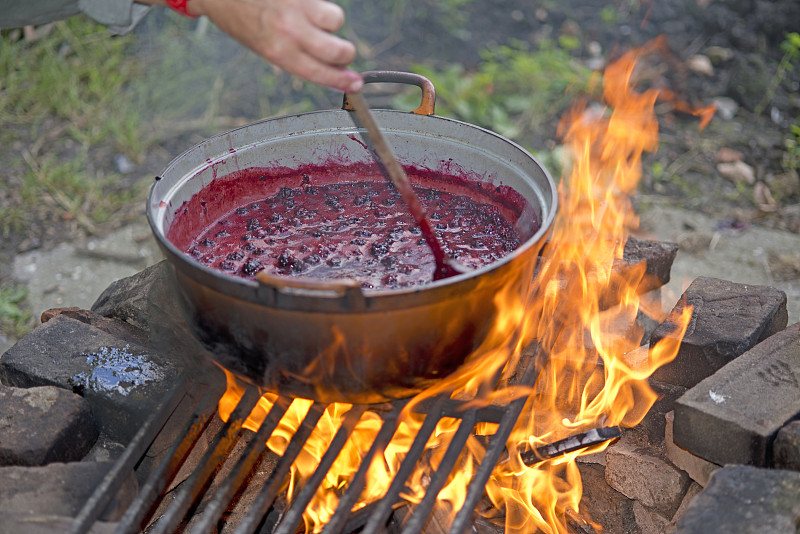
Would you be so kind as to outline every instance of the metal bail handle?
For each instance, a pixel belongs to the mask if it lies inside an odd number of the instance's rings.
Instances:
[[[370,83],[396,83],[414,85],[418,86],[422,91],[421,105],[413,111],[414,114],[430,116],[434,114],[435,104],[435,89],[433,83],[427,78],[421,75],[413,73],[394,71],[366,71],[361,74],[365,84]],[[348,100],[347,94],[344,94],[342,109],[354,112],[354,108]]]

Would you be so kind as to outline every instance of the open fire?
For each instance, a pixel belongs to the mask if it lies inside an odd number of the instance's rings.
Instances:
[[[659,46],[657,42],[637,51],[629,52],[607,68],[602,81],[604,106],[578,105],[562,123],[561,133],[573,157],[559,189],[561,205],[549,241],[541,252],[536,283],[528,295],[511,290],[495,297],[501,312],[484,344],[472,354],[461,370],[406,403],[392,439],[371,459],[366,486],[352,510],[363,508],[384,495],[424,421],[414,408],[444,394],[474,407],[518,401],[526,404],[506,444],[507,455],[495,467],[485,491],[495,506],[505,511],[505,532],[566,532],[566,512],[578,509],[583,488],[575,461],[579,455],[600,451],[604,443],[540,461],[531,461],[531,450],[598,427],[634,426],[642,419],[657,398],[645,381],[656,369],[674,358],[692,313],[687,306],[676,322],[673,336],[665,338],[645,353],[639,350],[643,332],[635,320],[640,309],[661,322],[663,311],[647,305],[640,294],[647,285],[644,263],[622,272],[612,269],[637,221],[630,199],[640,179],[642,153],[657,149],[658,131],[654,108],[659,92],[653,88],[640,93],[634,91],[634,73],[641,56]],[[366,410],[304,512],[305,531],[320,532],[336,510],[339,499],[375,441],[381,426],[380,416]],[[306,484],[350,409],[350,404],[329,404],[293,465],[286,494],[291,502]],[[486,453],[482,436],[495,433],[496,424],[476,423],[452,474],[438,495],[437,509],[461,511],[470,481]],[[426,445],[426,452],[401,496],[412,504],[422,500],[451,440],[460,427],[458,419],[442,417]],[[275,452],[282,455],[313,402],[295,399],[266,444]],[[228,389],[219,404],[220,415],[226,421],[245,391],[227,371]],[[265,393],[244,426],[256,431],[278,397]],[[532,366],[534,382],[521,381],[517,378]],[[714,110],[699,111],[707,122]]]

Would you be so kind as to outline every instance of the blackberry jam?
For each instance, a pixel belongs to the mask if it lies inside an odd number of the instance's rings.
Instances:
[[[432,281],[435,264],[432,254],[396,189],[384,180],[280,188],[276,195],[235,207],[202,230],[190,244],[182,249],[194,260],[229,274],[251,279],[261,270],[277,275],[299,276],[323,279],[353,278],[365,288],[393,289],[423,285]],[[520,235],[495,206],[464,196],[424,187],[414,187],[447,254],[464,267],[474,269],[487,265],[505,256],[520,245]]]

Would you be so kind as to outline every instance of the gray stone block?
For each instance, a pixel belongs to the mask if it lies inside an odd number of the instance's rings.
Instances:
[[[167,262],[163,261],[155,265],[149,267],[132,276],[115,281],[105,289],[92,306],[91,311],[100,315],[126,322],[152,336],[151,329],[165,321],[170,325],[175,319],[182,316],[173,282],[174,277]]]
[[[715,472],[705,490],[694,498],[677,524],[675,534],[766,534],[796,534],[798,517],[800,517],[800,473],[785,470],[763,469],[747,466],[729,466]]]
[[[23,388],[47,385],[54,385],[80,394],[88,401],[100,430],[112,439],[125,443],[129,442],[141,425],[153,412],[169,391],[179,383],[180,367],[159,353],[120,339],[85,323],[59,314],[34,330],[0,357],[0,383]]]
[[[767,339],[688,391],[676,402],[674,420],[674,439],[676,444],[716,464],[751,464],[759,466],[768,465],[771,443],[780,428],[800,413],[800,322]]]
[[[92,447],[98,435],[89,405],[82,397],[63,389],[52,386],[37,387],[25,389],[0,386],[0,465],[19,465],[38,466],[53,462],[79,461]]]
[[[692,317],[675,359],[652,373],[655,380],[686,387],[692,387],[763,340],[786,327],[788,320],[785,293],[773,287],[742,284],[706,277],[698,277],[686,290],[668,318],[654,331],[650,341],[651,346],[664,337],[671,336],[675,329],[674,320],[687,305],[693,306]]]
[[[689,451],[679,446],[674,443],[674,412],[669,412],[665,417],[666,422],[665,431],[665,452],[667,457],[674,465],[688,474],[690,478],[701,486],[705,488],[711,476],[720,466],[693,454]]]
[[[796,471],[800,471],[800,421],[794,421],[780,429],[775,439],[773,446],[773,456],[774,466],[779,469],[784,469]]]
[[[109,462],[72,462],[70,463],[55,463],[40,467],[26,467],[14,466],[0,467],[0,514],[14,514],[31,516],[52,515],[75,517],[96,488],[101,482],[113,464]],[[138,490],[138,485],[132,471],[100,519],[113,521],[121,518],[125,510],[133,501]]]

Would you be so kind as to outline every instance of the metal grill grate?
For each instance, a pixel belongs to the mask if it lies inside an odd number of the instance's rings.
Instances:
[[[367,471],[373,457],[383,451],[396,431],[400,414],[407,401],[377,406],[354,405],[348,412],[311,478],[289,506],[279,506],[280,492],[294,462],[326,408],[326,404],[314,403],[250,504],[247,512],[236,525],[226,525],[225,531],[240,534],[256,532],[280,534],[295,534],[302,526],[302,515],[360,418],[368,410],[378,415],[382,425],[373,443],[339,501],[337,510],[323,529],[324,534],[359,532],[370,534],[384,532],[393,510],[403,502],[400,495],[425,451],[426,444],[440,420],[445,417],[459,419],[459,424],[437,469],[432,474],[422,502],[408,507],[400,533],[407,534],[424,532],[440,491],[445,485],[477,423],[487,422],[498,424],[495,434],[488,437],[485,455],[468,487],[465,503],[455,516],[449,530],[450,534],[459,534],[471,530],[474,511],[482,497],[492,471],[505,452],[505,445],[527,399],[519,398],[502,407],[471,408],[442,395],[424,404],[424,421],[383,498],[355,512],[351,511],[367,482]],[[188,417],[176,426],[181,429],[165,456],[165,460],[154,469],[116,528],[116,534],[139,533],[149,524],[147,532],[153,534],[180,532],[202,533],[217,532],[218,524],[265,451],[265,444],[291,403],[291,399],[279,396],[255,434],[241,427],[258,401],[259,395],[254,388],[248,388],[228,420],[209,439],[209,445],[197,467],[175,492],[171,502],[160,506],[161,516],[153,517],[170,483],[202,435],[207,432],[221,395],[209,390]],[[120,485],[124,474],[138,463],[166,420],[185,399],[185,384],[162,407],[141,430],[73,523],[71,533],[78,534],[88,532]],[[618,437],[619,428],[605,428],[569,438],[529,452],[524,459],[529,463]],[[538,376],[544,357],[538,350],[518,383],[533,385]],[[241,445],[232,468],[219,480],[215,479],[223,462],[229,459],[237,443]],[[568,519],[575,532],[591,532],[591,528],[573,513]],[[186,524],[200,498],[204,503],[202,514]],[[208,495],[211,479],[216,482],[214,491]]]

